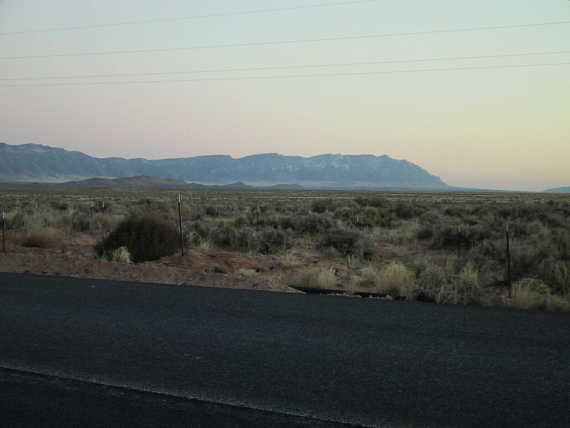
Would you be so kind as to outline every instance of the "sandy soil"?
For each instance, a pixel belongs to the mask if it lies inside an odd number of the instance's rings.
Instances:
[[[185,285],[248,289],[259,289],[286,292],[295,292],[284,284],[278,272],[279,258],[271,256],[246,257],[229,252],[219,252],[203,253],[196,250],[187,250],[184,256],[170,256],[157,261],[135,264],[116,263],[97,257],[93,248],[96,238],[89,235],[81,235],[72,239],[64,249],[49,249],[14,247],[9,247],[7,253],[0,253],[0,271],[48,275],[120,280]]]

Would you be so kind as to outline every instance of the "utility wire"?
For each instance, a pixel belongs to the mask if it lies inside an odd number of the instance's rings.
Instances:
[[[205,19],[229,17],[272,13],[292,11],[309,9],[356,5],[366,3],[376,2],[379,0],[354,0],[350,1],[341,1],[311,4],[277,8],[258,9],[230,12],[214,13],[174,18],[154,19],[147,19],[100,24],[96,24],[77,26],[48,28],[16,31],[4,32],[0,32],[0,36],[56,32],[71,31],[93,29],[99,29],[124,26],[163,23],[171,23]]]
[[[376,75],[408,73],[439,72],[452,71],[486,70],[499,69],[533,68],[534,67],[548,67],[570,65],[570,62],[560,62],[556,63],[521,64],[507,65],[474,66],[419,69],[407,69],[383,71],[357,72],[335,73],[318,73],[306,74],[253,76],[237,77],[202,78],[184,79],[154,80],[122,81],[90,82],[57,83],[23,84],[18,84],[0,85],[0,87],[47,87],[70,86],[85,86],[118,85],[151,84],[174,83],[209,82],[210,81],[234,81],[288,79],[305,78],[346,77],[371,76]]]
[[[150,76],[175,75],[209,73],[228,72],[260,71],[265,70],[280,70],[335,67],[343,67],[369,65],[396,64],[397,63],[413,63],[445,61],[468,60],[491,59],[506,58],[570,54],[570,50],[564,51],[538,52],[529,52],[505,54],[466,56],[436,57],[431,58],[409,59],[389,59],[369,61],[342,63],[332,63],[300,65],[272,66],[265,66],[234,68],[217,68],[196,70],[178,71],[137,73],[111,73],[80,75],[65,75],[37,77],[22,77],[0,78],[0,81],[26,81],[49,80],[81,79]]]
[[[171,52],[204,49],[225,48],[248,47],[280,45],[293,44],[325,42],[347,40],[357,40],[378,38],[416,36],[468,32],[513,29],[518,29],[538,27],[570,24],[570,20],[565,20],[561,21],[557,21],[523,24],[459,28],[454,29],[432,30],[412,32],[355,35],[327,37],[323,38],[285,40],[275,41],[247,42],[220,44],[204,45],[198,45],[186,47],[145,49],[131,50],[98,51],[71,53],[61,53],[37,55],[17,56],[10,56],[0,57],[0,60],[13,60],[36,59],[69,57],[92,56],[136,54],[166,52]]]

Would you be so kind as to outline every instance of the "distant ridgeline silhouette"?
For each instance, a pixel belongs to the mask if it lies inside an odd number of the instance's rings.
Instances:
[[[563,186],[565,187],[561,187],[549,189],[545,190],[546,193],[570,193],[570,186]]]
[[[250,185],[295,184],[311,187],[336,187],[357,188],[394,187],[443,188],[447,186],[442,180],[415,164],[405,160],[396,160],[388,156],[327,154],[310,157],[290,156],[275,154],[258,154],[236,159],[226,155],[217,155],[155,160],[114,158],[96,158],[77,151],[70,151],[38,144],[10,145],[0,142],[0,180],[5,181],[66,181],[97,177],[123,177],[146,176],[210,184],[225,184],[240,181]]]

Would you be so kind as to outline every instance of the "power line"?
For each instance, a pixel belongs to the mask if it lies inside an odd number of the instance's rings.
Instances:
[[[293,44],[325,42],[347,40],[355,40],[394,37],[416,36],[468,32],[527,28],[570,24],[570,20],[556,21],[524,24],[493,26],[471,27],[464,28],[394,33],[353,35],[347,36],[340,36],[321,38],[272,41],[231,43],[224,44],[198,45],[186,47],[145,49],[132,50],[98,51],[71,53],[61,53],[37,55],[0,57],[0,60],[13,60],[36,59],[69,57],[90,56],[117,55],[184,51],[190,50],[222,48],[251,47]]]
[[[560,62],[556,63],[521,64],[507,65],[501,65],[479,66],[457,67],[434,68],[424,69],[408,69],[381,71],[359,72],[333,73],[322,73],[283,75],[252,76],[238,77],[200,78],[188,79],[150,80],[126,81],[88,82],[25,84],[20,84],[0,85],[0,87],[49,87],[72,86],[86,86],[119,85],[151,84],[174,83],[179,83],[229,81],[264,80],[285,79],[308,78],[345,77],[351,77],[368,76],[389,74],[410,73],[435,72],[456,71],[482,70],[503,69],[529,68],[538,67],[548,67],[570,65],[570,62]]]
[[[96,24],[77,26],[48,28],[5,32],[1,32],[0,36],[55,32],[71,31],[91,29],[100,29],[113,27],[162,23],[170,23],[206,19],[239,16],[283,12],[319,8],[356,5],[359,4],[376,2],[379,0],[352,0],[350,1],[341,1],[311,4],[278,8],[257,9],[231,12],[214,13],[174,18],[154,19],[148,19],[118,22],[114,23]]]
[[[0,81],[25,81],[48,80],[82,79],[147,76],[176,75],[227,72],[235,72],[273,70],[301,69],[314,68],[340,67],[405,63],[413,63],[447,61],[468,60],[490,59],[553,55],[570,54],[570,50],[564,51],[538,52],[529,52],[505,54],[461,56],[441,57],[410,59],[389,59],[369,61],[342,63],[309,64],[303,65],[265,66],[234,68],[218,68],[195,70],[159,72],[135,73],[111,73],[80,75],[67,75],[34,77],[22,77],[0,78]]]

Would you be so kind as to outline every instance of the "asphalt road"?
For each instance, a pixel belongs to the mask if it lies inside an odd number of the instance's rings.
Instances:
[[[333,426],[340,423],[368,426],[407,426],[570,427],[570,315],[475,307],[452,306],[263,292],[46,277],[0,273],[0,426],[72,426],[78,421],[91,421],[83,426],[158,426],[204,426]]]

